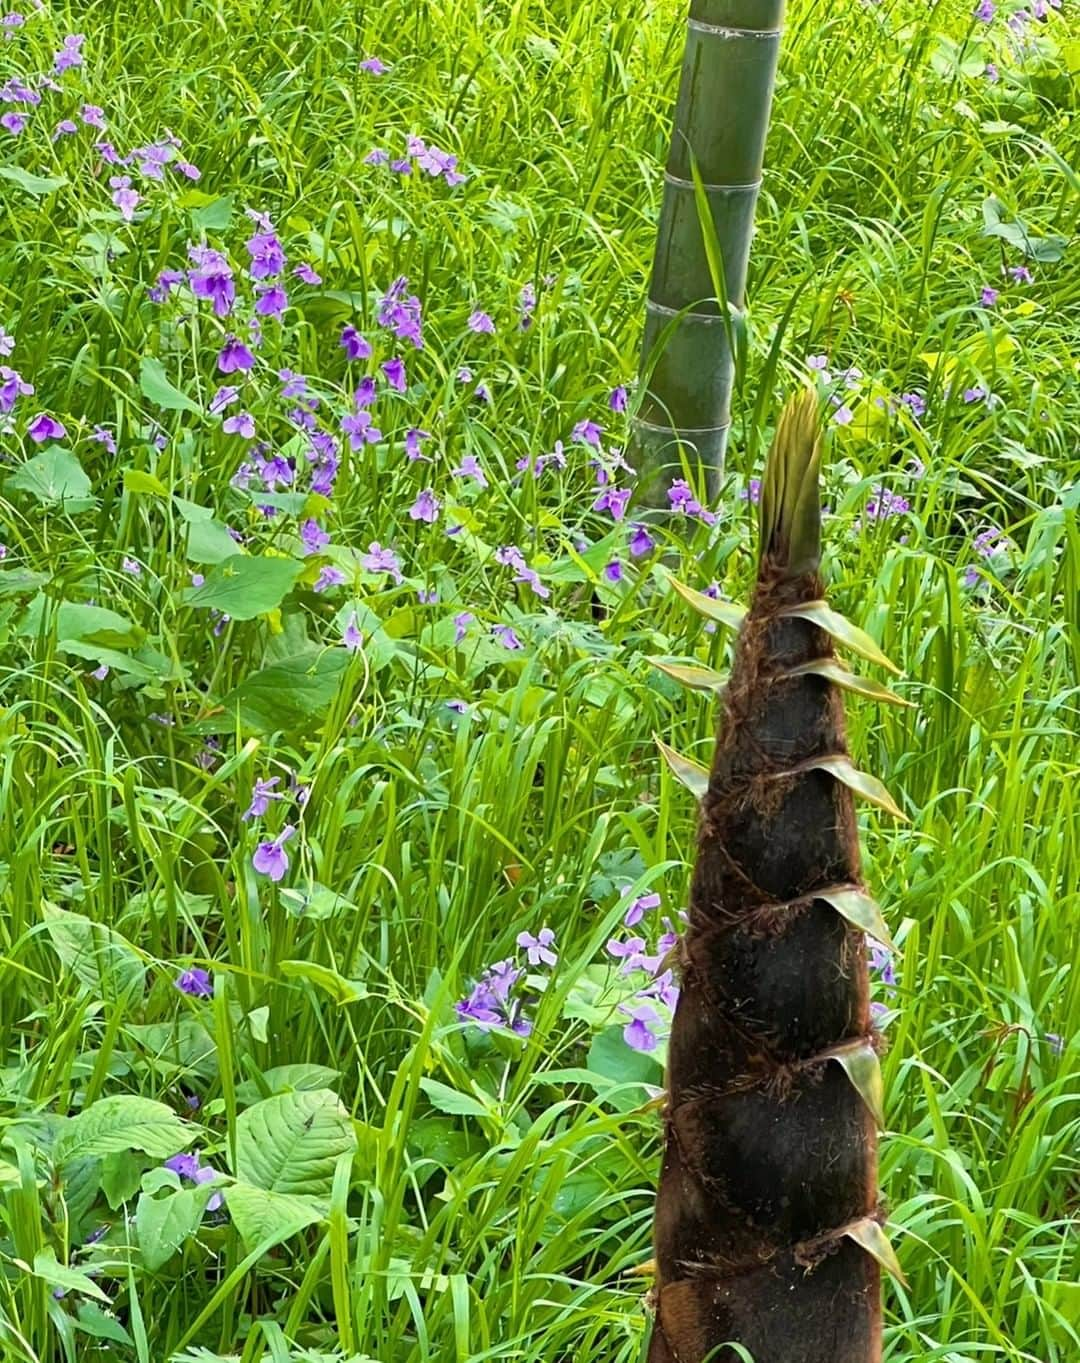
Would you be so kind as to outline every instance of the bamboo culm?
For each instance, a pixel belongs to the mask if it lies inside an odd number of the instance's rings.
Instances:
[[[637,473],[638,500],[649,506],[667,507],[667,490],[683,473],[683,461],[703,469],[708,495],[715,496],[722,473],[730,423],[734,367],[729,320],[717,299],[695,194],[693,163],[703,180],[718,244],[727,301],[741,310],[779,50],[784,0],[692,0],[647,305],[641,360],[642,398],[634,419],[630,451]]]

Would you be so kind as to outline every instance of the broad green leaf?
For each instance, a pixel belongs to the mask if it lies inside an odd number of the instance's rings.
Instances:
[[[19,166],[0,166],[0,178],[5,179],[17,185],[32,197],[43,197],[55,192],[69,183],[67,177],[62,175],[53,177],[36,175]]]
[[[199,1134],[197,1129],[181,1121],[172,1109],[161,1103],[141,1096],[123,1094],[100,1098],[66,1124],[56,1142],[53,1155],[58,1164],[91,1157],[100,1157],[117,1151],[139,1150],[153,1158],[164,1160],[189,1146]]]
[[[253,1080],[246,1081],[237,1088],[237,1101],[244,1105],[249,1105],[278,1093],[295,1090],[309,1090],[326,1089],[340,1077],[340,1071],[323,1065],[299,1062],[267,1069],[260,1076],[260,1083]]]
[[[298,960],[283,960],[278,967],[282,976],[306,981],[324,991],[338,1004],[346,1004],[359,1001],[369,996],[366,986],[362,981],[347,979],[329,967],[313,962]]]
[[[667,663],[656,658],[649,658],[648,661],[659,670],[690,689],[706,691],[715,691],[723,687],[726,681],[724,675],[709,668],[694,666],[687,666]]]
[[[810,674],[820,676],[846,690],[873,700],[908,708],[916,708],[914,703],[898,695],[880,683],[850,672],[834,659],[824,658],[815,660],[789,670],[782,674],[784,678]]]
[[[436,1110],[453,1115],[460,1115],[480,1117],[490,1117],[492,1112],[490,1107],[473,1096],[431,1078],[425,1077],[420,1079],[420,1086],[423,1090]]]
[[[356,1150],[357,1138],[350,1118],[337,1096],[328,1090],[286,1092],[264,1100],[243,1112],[237,1120],[236,1177],[240,1181],[271,1192],[302,1196],[329,1196],[336,1160],[344,1153]]]
[[[1017,217],[1013,222],[1004,222],[1002,218],[1006,207],[992,194],[983,202],[984,236],[1001,238],[1032,259],[1044,263],[1053,263],[1062,259],[1068,246],[1067,238],[1056,235],[1040,236],[1032,233],[1023,221]]]
[[[174,495],[172,501],[178,513],[188,526],[186,556],[189,561],[201,564],[217,564],[236,555],[239,548],[225,524],[216,519],[210,509]]]
[[[59,641],[58,648],[71,655],[106,665],[116,672],[146,684],[181,680],[182,672],[177,670],[176,661],[150,648],[143,648],[135,654],[125,653],[96,644],[66,638]]]
[[[10,492],[20,491],[31,494],[40,504],[59,507],[72,514],[88,510],[96,504],[91,492],[91,482],[78,460],[73,454],[59,446],[51,446],[28,460],[4,479],[4,488]]]
[[[884,919],[879,905],[863,891],[853,888],[831,889],[815,892],[815,896],[827,902],[848,921],[893,951],[897,950]]]
[[[201,416],[203,412],[199,404],[175,387],[168,378],[162,364],[157,358],[147,356],[143,358],[140,368],[140,388],[143,395],[156,405],[166,410],[185,411]]]
[[[903,1285],[908,1286],[906,1279],[894,1250],[882,1227],[873,1217],[867,1217],[853,1223],[844,1229],[844,1234],[873,1256],[886,1271]]]
[[[136,647],[145,639],[145,631],[122,615],[108,608],[82,603],[63,601],[58,603],[40,593],[28,605],[17,626],[17,633],[23,637],[42,635],[46,616],[51,618],[51,632],[58,640],[98,644],[106,648],[121,649]]]
[[[48,573],[20,567],[12,567],[0,570],[0,598],[28,594],[47,584],[51,579]]]
[[[707,793],[709,781],[709,771],[695,761],[679,753],[654,734],[654,741],[672,772],[681,783],[700,801]]]
[[[663,1084],[663,1068],[656,1054],[640,1052],[627,1045],[621,1025],[611,1025],[596,1033],[590,1045],[586,1063],[588,1071],[593,1075],[592,1084],[602,1096],[605,1104],[621,1111],[629,1111],[641,1105],[649,1096],[649,1091]],[[615,1086],[615,1092],[608,1091],[609,1086]]]
[[[880,1129],[885,1125],[883,1080],[877,1054],[870,1042],[861,1040],[830,1049],[822,1053],[823,1058],[834,1059],[843,1067],[847,1076],[873,1116]]]
[[[143,1161],[127,1150],[117,1151],[103,1157],[101,1161],[101,1188],[111,1209],[115,1211],[125,1202],[131,1199],[139,1189],[142,1177],[142,1169]]]
[[[790,616],[807,620],[821,628],[839,643],[856,654],[878,664],[899,675],[901,670],[893,664],[869,635],[823,601],[814,601],[795,607],[789,607],[779,613],[783,616]]]
[[[313,647],[298,655],[278,661],[248,677],[223,698],[222,708],[231,725],[236,715],[245,728],[264,733],[309,729],[312,720],[326,710],[339,693],[343,676],[349,665],[349,655],[344,649],[318,649]]]
[[[237,553],[215,565],[200,586],[187,589],[183,596],[184,604],[201,609],[217,609],[237,621],[249,620],[268,613],[280,605],[303,570],[303,563],[288,557],[266,555],[252,556]]]
[[[102,1302],[108,1303],[109,1299],[105,1293],[87,1274],[58,1262],[54,1251],[50,1248],[40,1249],[35,1255],[32,1270],[34,1276],[44,1281],[51,1287],[65,1291],[75,1292],[95,1298]]]
[[[846,756],[828,756],[816,759],[806,764],[807,769],[818,769],[827,771],[861,797],[903,821],[908,822],[907,817],[897,805],[882,782],[872,775],[856,769]]]
[[[733,628],[738,629],[745,619],[746,611],[733,603],[714,599],[681,583],[674,576],[669,576],[670,583],[677,593],[700,614]]]
[[[64,911],[45,900],[42,910],[50,942],[64,966],[73,973],[81,985],[97,999],[111,1000],[131,992],[141,995],[145,981],[145,970],[140,956],[122,934],[107,925],[93,921],[77,913]]]
[[[328,1210],[325,1199],[275,1192],[239,1182],[228,1188],[225,1196],[226,1206],[246,1249],[251,1250],[257,1245],[272,1239],[274,1243],[279,1243],[303,1229],[324,1219]]]
[[[158,1197],[145,1192],[140,1195],[136,1209],[135,1222],[138,1241],[144,1266],[151,1271],[155,1271],[166,1263],[188,1238],[193,1235],[201,1223],[207,1204],[217,1189],[213,1184],[207,1183],[168,1192]]]
[[[224,232],[229,228],[233,209],[233,195],[226,195],[211,199],[203,204],[192,209],[191,214],[192,225],[196,233],[209,232]]]
[[[130,468],[123,471],[123,483],[125,491],[161,497],[168,497],[168,491],[162,482],[151,473],[141,470]]]
[[[127,1330],[112,1316],[103,1311],[94,1301],[84,1301],[79,1304],[76,1314],[75,1327],[94,1338],[107,1340],[132,1347],[132,1340]]]

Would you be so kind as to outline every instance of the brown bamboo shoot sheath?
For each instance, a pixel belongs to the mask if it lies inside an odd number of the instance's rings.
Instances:
[[[815,625],[777,612],[822,597],[817,568],[793,574],[786,532],[773,532],[764,549],[753,602],[742,627],[723,704],[708,790],[702,803],[688,925],[681,948],[683,981],[669,1046],[666,1143],[655,1215],[656,1317],[648,1363],[736,1363],[730,1341],[749,1349],[757,1363],[875,1363],[880,1357],[879,1264],[842,1232],[845,1225],[877,1213],[876,1129],[872,1114],[838,1062],[822,1054],[842,1043],[872,1038],[864,936],[814,891],[860,883],[860,858],[851,792],[828,771],[797,768],[811,758],[846,753],[843,707],[839,689],[820,675],[781,676],[789,669],[833,654],[831,638]]]

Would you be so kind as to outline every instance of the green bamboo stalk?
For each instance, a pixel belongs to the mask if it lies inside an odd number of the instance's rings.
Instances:
[[[681,475],[681,450],[704,469],[709,496],[715,496],[722,473],[729,429],[734,366],[730,321],[716,296],[694,186],[694,163],[704,184],[719,252],[727,301],[742,309],[756,202],[758,197],[779,48],[785,0],[692,0],[648,300],[641,361],[643,396],[634,421],[630,453],[638,475],[638,496],[645,504],[665,508],[667,488]]]
[[[710,773],[690,773],[703,793],[688,925],[680,944],[681,986],[668,1052],[665,1150],[655,1215],[656,1315],[648,1363],[734,1363],[738,1343],[760,1363],[879,1363],[881,1347],[880,1266],[896,1267],[880,1222],[876,1132],[883,1104],[869,1003],[865,932],[888,939],[880,912],[862,885],[852,790],[899,814],[881,783],[854,768],[847,755],[840,681],[859,682],[834,661],[833,638],[857,652],[881,655],[872,641],[822,602],[818,477],[822,445],[816,395],[809,391],[790,404],[782,417],[762,482],[760,572],[751,606],[742,621]],[[682,589],[683,598],[714,618],[719,604]]]

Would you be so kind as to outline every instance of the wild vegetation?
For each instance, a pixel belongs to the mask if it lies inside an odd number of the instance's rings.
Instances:
[[[20,1360],[636,1363],[645,1357],[664,1064],[679,980],[670,960],[689,904],[697,806],[653,742],[709,765],[716,695],[682,685],[686,667],[728,673],[732,640],[721,603],[751,596],[762,466],[786,394],[815,384],[826,429],[822,571],[831,603],[904,668],[892,685],[912,708],[846,703],[852,761],[883,779],[909,822],[858,805],[863,862],[896,949],[869,945],[885,1107],[879,1174],[903,1278],[884,1285],[886,1359],[1065,1363],[1080,1346],[1077,1217],[1080,1056],[1077,751],[1080,626],[1076,218],[1080,45],[1071,1],[790,0],[736,366],[727,472],[715,499],[691,479],[674,487],[669,515],[646,517],[623,462],[683,28],[676,0],[626,8],[579,0],[389,0],[376,6],[123,0],[45,8],[9,0],[0,13],[0,1036],[0,1357]],[[672,577],[715,602],[716,620],[693,611]]]

